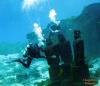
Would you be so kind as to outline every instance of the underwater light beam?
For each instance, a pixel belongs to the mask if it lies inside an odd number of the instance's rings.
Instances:
[[[47,0],[23,0],[22,7],[22,9],[25,11],[29,11],[27,10],[33,9],[37,7],[43,3],[47,2],[45,1]]]

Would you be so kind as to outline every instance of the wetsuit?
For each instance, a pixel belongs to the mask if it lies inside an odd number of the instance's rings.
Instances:
[[[40,49],[37,45],[33,47],[31,46],[29,46],[26,50],[25,54],[23,56],[24,58],[16,60],[16,61],[21,63],[25,68],[29,68],[29,67],[31,63],[33,58],[42,58],[44,57],[40,55]]]

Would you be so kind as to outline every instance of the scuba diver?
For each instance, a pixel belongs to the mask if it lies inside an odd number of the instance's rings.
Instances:
[[[40,26],[39,27],[38,23],[34,23],[33,26],[33,31],[31,33],[27,34],[27,39],[29,43],[26,48],[25,53],[23,56],[25,58],[15,60],[16,62],[20,62],[24,67],[29,68],[30,65],[33,58],[43,58],[46,56],[44,55],[45,56],[41,55],[41,51],[42,53],[44,46],[45,48],[44,40],[45,42],[43,35],[42,34],[42,30]]]
[[[58,35],[59,31],[57,28],[58,28],[56,24],[52,22],[53,23],[51,23],[47,26],[47,30],[48,28],[50,32],[47,39],[46,40],[46,46],[45,51],[44,49],[45,54],[48,64],[48,65],[53,67],[54,66],[58,66],[60,61],[59,56],[58,48],[59,46],[58,47],[59,41],[57,37],[59,34]],[[53,29],[54,29],[54,30],[53,31]]]
[[[68,72],[70,71],[69,67],[70,69],[69,65],[72,61],[72,53],[70,43],[68,40],[66,40],[60,29],[61,28],[60,25],[58,25],[52,22],[48,27],[50,31],[49,35],[46,41],[45,55],[49,66],[49,73],[51,80],[57,80],[59,79],[59,75],[61,74],[59,74],[61,70],[64,72],[64,76],[68,76],[66,77],[70,76]]]
[[[62,60],[64,64],[70,64],[72,60],[72,53],[70,43],[68,40],[66,40],[64,36],[61,32],[60,27],[61,29],[60,25],[54,24],[56,23],[51,23],[51,26],[49,27],[50,31],[49,36],[46,41],[47,46],[45,47],[47,47],[47,51],[46,53],[47,55],[45,56],[47,56],[47,61],[49,62],[53,62],[51,61],[53,60],[48,60],[49,59],[51,58],[49,57],[48,56],[49,52],[50,54],[50,51],[56,55],[57,59],[56,59],[59,63],[61,58],[61,60]],[[50,65],[54,65],[52,64],[50,63]],[[51,51],[50,49],[51,47]],[[48,52],[48,54],[47,53],[47,52]]]
[[[25,68],[29,68],[29,67],[31,63],[33,58],[44,58],[46,56],[41,56],[40,53],[40,49],[37,44],[33,46],[32,43],[28,44],[24,52],[24,53],[23,57],[25,58],[18,59],[13,61],[21,63]]]

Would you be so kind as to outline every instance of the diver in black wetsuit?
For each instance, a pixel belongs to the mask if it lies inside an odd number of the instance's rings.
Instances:
[[[25,68],[29,68],[29,67],[31,63],[33,58],[44,58],[44,56],[41,56],[40,53],[40,49],[37,44],[33,47],[31,43],[27,46],[24,56],[23,54],[23,57],[25,58],[15,60],[16,62],[20,62]]]
[[[47,58],[46,56],[49,65],[54,65],[56,62],[57,66],[60,62],[60,58],[62,60],[64,64],[70,64],[72,61],[72,54],[70,42],[67,40],[65,38],[60,29],[61,29],[60,25],[54,24],[53,24],[49,27],[50,31],[51,31],[47,40],[47,45],[46,54]],[[52,56],[51,58],[50,54],[53,55],[54,54],[56,56],[55,59],[56,60],[54,64],[53,62],[54,58],[52,60]]]
[[[61,70],[63,71],[63,75],[64,77],[67,76],[67,77],[71,75],[69,75],[70,69],[70,64],[72,61],[72,55],[70,43],[68,40],[66,40],[63,34],[60,29],[61,29],[60,25],[58,25],[54,23],[55,24],[53,24],[47,28],[51,31],[50,32],[48,38],[46,40],[46,44],[45,53],[46,57],[49,67],[49,71],[50,79],[53,81],[61,79],[59,78],[59,74]]]
[[[58,36],[59,34],[59,30],[57,30],[58,26],[57,25],[53,23],[50,27],[49,25],[47,29],[51,30],[50,31],[48,38],[46,40],[46,44],[45,53],[48,64],[49,65],[52,67],[57,66],[58,66],[60,61],[59,56],[59,51],[58,53],[59,44],[58,46],[59,42]]]

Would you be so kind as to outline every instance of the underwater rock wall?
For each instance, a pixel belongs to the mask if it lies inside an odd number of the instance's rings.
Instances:
[[[81,30],[83,34],[83,36],[85,40],[86,45],[87,53],[89,56],[100,56],[100,3],[94,3],[96,4],[92,4],[86,7],[85,8],[82,12],[74,21],[74,25],[75,27],[74,28],[78,29],[77,28]]]
[[[99,30],[100,26],[100,3],[94,3],[96,4],[92,4],[84,8],[84,9],[80,15],[78,17],[74,18],[72,22],[71,21],[71,25],[70,25],[73,30],[76,29],[82,30],[81,31],[82,33],[82,37],[85,41],[85,47],[86,51],[85,51],[87,55],[88,56],[92,57],[91,56],[95,57],[100,56],[100,28]]]

